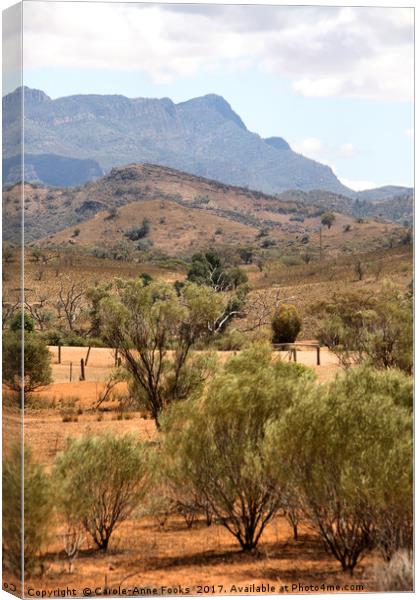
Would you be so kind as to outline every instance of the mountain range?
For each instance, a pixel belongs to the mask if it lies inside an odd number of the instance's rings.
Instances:
[[[57,177],[55,165],[65,159],[94,161],[105,174],[113,167],[136,163],[152,163],[177,169],[232,185],[245,186],[271,194],[290,189],[310,190],[321,189],[350,196],[353,192],[341,183],[329,167],[294,152],[282,137],[263,138],[249,130],[223,97],[211,94],[178,103],[166,98],[159,99],[139,98],[130,99],[121,95],[76,95],[52,100],[45,92],[24,87],[25,122],[25,160],[32,178],[49,185],[68,185],[68,179]],[[19,154],[19,112],[16,107],[20,102],[21,88],[3,98],[3,157],[13,162]],[[97,176],[98,167],[89,174],[91,166],[80,163],[81,175],[72,178],[78,185]],[[35,155],[49,156],[50,168],[44,163],[42,172],[34,159]],[[5,181],[13,184],[13,173],[6,162],[5,167]]]

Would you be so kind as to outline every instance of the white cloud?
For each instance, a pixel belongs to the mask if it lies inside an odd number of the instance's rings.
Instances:
[[[342,158],[350,158],[354,156],[356,152],[356,150],[353,144],[351,143],[346,143],[341,145],[338,149],[338,156]]]
[[[377,188],[378,184],[368,180],[353,180],[338,176],[339,180],[346,186],[355,191],[360,191],[364,190]]]
[[[324,145],[323,141],[315,137],[310,137],[312,138],[307,138],[292,144],[293,149],[297,152],[311,158],[318,159],[324,151]]]
[[[25,33],[25,67],[61,67],[143,70],[157,82],[167,81],[227,65],[250,65],[291,80],[294,89],[305,96],[346,96],[389,99],[411,99],[413,95],[413,65],[414,11],[408,8],[352,7],[319,7],[121,4],[32,1],[24,3]]]
[[[331,166],[334,160],[351,158],[357,154],[357,150],[352,143],[345,143],[339,146],[335,146],[315,137],[312,137],[297,141],[291,143],[291,147],[297,152],[320,162],[328,164]]]

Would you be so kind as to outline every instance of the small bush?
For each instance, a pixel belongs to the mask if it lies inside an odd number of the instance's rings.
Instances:
[[[62,398],[60,402],[60,414],[62,418],[62,422],[78,422],[78,410],[76,407],[76,398],[65,398],[67,399]]]
[[[150,232],[150,223],[148,219],[144,217],[143,221],[142,226],[133,228],[125,232],[125,236],[132,241],[137,241],[142,239],[147,236]]]
[[[302,215],[293,215],[295,216],[291,216],[289,220],[292,222],[292,221],[299,222],[303,222],[305,221],[305,217]]]
[[[328,227],[328,229],[330,229],[336,219],[334,213],[330,212],[325,212],[321,217],[321,224]]]
[[[395,285],[388,281],[384,281],[380,290],[375,296],[367,292],[350,293],[333,297],[330,302],[321,303],[318,311],[322,317],[317,336],[320,341],[336,354],[345,368],[357,363],[367,362],[378,368],[387,368],[396,367],[411,374],[413,367],[413,313],[412,298],[407,294],[402,293]]]
[[[50,363],[51,355],[43,339],[35,332],[27,332],[24,339],[24,377],[22,377],[22,338],[20,330],[4,334],[3,339],[3,380],[13,391],[22,392],[28,394],[38,388],[46,385],[51,382],[51,367]]]
[[[265,249],[271,247],[275,246],[276,244],[275,240],[271,238],[266,238],[261,242],[260,247]]]
[[[221,351],[234,351],[241,350],[246,344],[248,340],[246,334],[237,330],[233,329],[233,330],[228,331],[221,336],[216,339],[213,345],[216,350]]]
[[[296,339],[302,327],[302,321],[296,309],[293,305],[288,305],[284,304],[277,309],[272,320],[272,329],[273,335],[272,339],[273,343],[293,343]]]
[[[41,467],[36,463],[30,450],[25,446],[22,462],[22,448],[17,445],[12,449],[9,457],[3,456],[3,560],[6,566],[18,577],[24,572],[28,575],[33,573],[38,563],[41,549],[48,541],[51,521],[52,507],[52,491],[50,479],[46,476]],[[24,533],[22,529],[22,518],[23,514],[22,499],[22,486],[24,490]],[[23,533],[23,549],[22,546],[22,533]]]
[[[108,433],[95,437],[87,436],[71,441],[64,452],[57,457],[54,479],[57,483],[59,509],[66,520],[75,523],[79,522],[89,534],[98,548],[106,550],[113,532],[120,523],[129,518],[147,493],[149,476],[148,468],[149,452],[146,445],[139,442],[132,436],[116,437]]]
[[[291,255],[287,256],[284,256],[282,259],[283,264],[288,267],[297,266],[302,264],[302,260],[301,257],[295,255]]]
[[[111,220],[117,217],[118,213],[118,211],[117,207],[113,206],[109,208],[107,214],[105,218],[107,220]]]

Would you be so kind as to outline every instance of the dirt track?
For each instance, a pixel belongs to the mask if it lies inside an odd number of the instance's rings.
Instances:
[[[58,350],[57,346],[48,347],[52,354],[53,380],[55,384],[70,383],[70,364],[72,364],[72,382],[78,382],[80,375],[80,363],[81,359],[86,359],[88,348],[84,347],[61,347],[61,364],[58,364]],[[113,349],[107,348],[91,348],[89,355],[87,366],[85,368],[85,376],[86,382],[91,382],[96,381],[100,382],[105,381],[115,364],[115,353]],[[316,367],[316,353],[315,349],[297,349],[297,362],[313,368],[321,381],[325,381],[332,377],[335,372],[339,369],[338,360],[327,348],[321,348],[321,366]],[[228,357],[233,355],[234,352],[218,352],[221,361],[225,361]],[[275,356],[280,355],[283,360],[290,360],[291,357],[288,352],[275,352]]]

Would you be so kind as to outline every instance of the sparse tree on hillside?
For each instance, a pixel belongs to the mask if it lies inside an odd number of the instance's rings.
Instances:
[[[193,255],[190,269],[187,276],[189,281],[202,285],[208,286],[212,288],[216,291],[222,291],[236,288],[247,282],[247,274],[238,267],[230,267],[226,265],[219,254],[214,250],[209,250],[205,252],[200,252]]]
[[[108,209],[106,218],[107,220],[111,220],[116,218],[118,214],[118,210],[116,206],[113,206]]]
[[[357,259],[354,266],[356,275],[357,275],[359,281],[362,281],[364,277],[365,272],[365,268],[363,262],[359,259]]]
[[[115,260],[126,262],[132,261],[134,248],[132,243],[127,240],[122,239],[114,244],[110,249],[111,257]]]
[[[150,232],[150,221],[145,217],[141,226],[139,227],[135,227],[125,232],[126,237],[132,241],[137,241],[142,239],[146,237]]]
[[[325,212],[321,217],[321,225],[326,226],[330,229],[336,219],[335,214],[331,212]]]
[[[251,248],[242,248],[239,253],[242,260],[244,264],[252,264],[254,257],[254,250]]]
[[[31,249],[31,257],[33,261],[39,263],[42,257],[42,251],[40,247],[38,246],[33,246]]]

